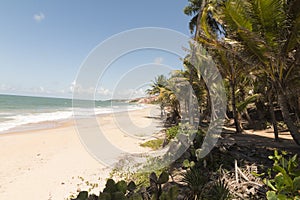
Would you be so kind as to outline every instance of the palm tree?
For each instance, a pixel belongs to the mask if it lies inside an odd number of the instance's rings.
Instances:
[[[299,79],[299,73],[291,73],[299,71],[300,59],[299,31],[300,27],[300,0],[286,2],[282,0],[268,0],[264,1],[260,0],[250,1],[235,0],[223,1],[195,1],[189,1],[190,4],[184,10],[186,14],[193,16],[190,22],[190,26],[192,33],[196,28],[195,39],[207,47],[230,54],[241,64],[251,66],[256,66],[266,74],[271,83],[269,91],[269,105],[275,90],[277,97],[286,123],[295,141],[299,144],[300,138],[297,127],[294,125],[290,116],[287,97],[290,97],[292,93],[288,92],[289,86],[289,82],[296,82],[293,80]],[[238,52],[222,38],[222,34],[232,41],[236,41],[237,45],[233,46],[241,46]],[[273,118],[273,126],[276,133],[276,122]],[[215,14],[221,13],[222,18]],[[212,26],[212,21],[218,26]],[[271,115],[272,117],[273,108],[271,108]],[[293,98],[299,99],[299,95]],[[294,107],[298,107],[294,102]],[[217,57],[221,54],[216,53]]]
[[[271,120],[274,132],[274,137],[275,141],[279,141],[278,127],[275,115],[274,101],[275,97],[276,97],[274,88],[272,88],[272,85],[269,79],[266,74],[258,70],[255,71],[257,72],[253,74],[255,75],[253,82],[253,92],[256,94],[261,94],[256,102],[257,111],[260,116],[263,110],[264,109],[259,108],[259,102],[260,104],[261,105],[266,103],[264,102],[267,102],[269,106],[269,113],[271,117]],[[259,116],[259,120],[262,122],[264,121],[263,117]]]
[[[224,29],[221,24],[215,16],[218,8],[220,6],[219,1],[203,1],[190,1],[190,3],[185,9],[185,14],[194,15],[190,23],[190,28],[192,33],[196,28],[195,40],[201,44],[214,58],[223,77],[229,81],[231,90],[231,103],[236,131],[237,133],[241,133],[242,131],[239,114],[236,107],[237,102],[235,92],[236,94],[237,78],[243,71],[239,62],[236,58],[237,57],[228,51],[229,48],[233,52],[236,45],[230,41],[226,41],[226,46],[221,41],[220,36],[224,34]],[[191,48],[191,60],[197,60],[196,52],[195,48]],[[196,68],[199,66],[193,66],[196,70],[196,74],[197,72],[201,77],[200,71]],[[203,83],[203,80],[199,77],[198,81]],[[208,89],[206,94],[209,94]],[[211,105],[208,102],[208,107]],[[210,103],[208,96],[208,101]]]
[[[240,114],[238,111],[237,106],[238,100],[236,94],[239,78],[240,77],[247,73],[247,69],[242,66],[235,57],[235,56],[227,52],[222,49],[213,49],[210,51],[215,53],[214,54],[215,62],[217,62],[218,68],[222,75],[229,83],[230,89],[231,105],[233,114],[234,122],[236,129],[237,134],[242,132],[242,128],[240,118]],[[233,44],[231,48],[235,48]]]
[[[166,87],[167,83],[167,79],[164,75],[160,75],[156,77],[155,78],[155,79],[150,86],[151,86],[151,88],[146,90],[146,94],[147,93],[150,95],[160,95],[162,89]],[[161,99],[157,99],[160,101],[161,117],[163,117],[164,113],[165,102]]]
[[[167,79],[164,75],[159,75],[159,76],[155,78],[155,79],[151,85],[151,88],[146,91],[149,95],[156,95],[158,96],[157,101],[160,103],[161,107],[161,117],[163,114],[164,107],[169,106],[171,107],[173,116],[171,117],[175,119],[180,116],[180,104],[176,96],[176,92],[175,91],[176,87],[174,86],[174,82],[171,78]]]
[[[209,95],[208,88],[203,79],[202,74],[199,67],[203,64],[199,58],[198,60],[195,54],[196,47],[195,49],[190,43],[190,50],[187,49],[188,54],[187,55],[184,59],[183,61],[183,65],[185,69],[183,73],[183,75],[192,87],[198,101],[198,108],[200,116],[199,124],[201,125],[203,120],[209,118],[210,116],[210,100]],[[190,62],[190,58],[191,60],[193,56],[194,58],[194,62],[192,65]],[[189,102],[185,103],[189,105]]]
[[[188,0],[189,4],[184,8],[184,13],[187,15],[192,17],[189,23],[190,32],[195,34],[195,41],[200,33],[204,33],[208,35],[212,34],[215,35],[217,34],[222,35],[224,34],[224,29],[222,26],[214,16],[217,9],[217,8],[221,5],[219,0]]]
[[[298,145],[300,145],[300,135],[297,126],[294,124],[290,115],[288,101],[289,94],[288,86],[290,81],[295,78],[295,71],[299,70],[300,56],[300,0],[289,1],[279,0],[229,0],[224,3],[223,12],[223,18],[227,33],[226,37],[228,37],[239,42],[243,48],[239,55],[244,58],[246,62],[251,62],[266,74],[275,90],[285,123],[286,123],[293,138]],[[300,76],[296,76],[299,80]],[[247,55],[246,57],[242,55]]]
[[[146,92],[150,95],[156,95],[160,93],[160,89],[161,87],[165,87],[167,84],[167,78],[163,75],[158,75],[155,79],[150,86],[151,86],[151,89],[148,89]]]
[[[205,0],[188,0],[189,4],[184,8],[184,13],[189,16],[193,16],[192,17],[189,23],[189,28],[192,35],[197,27],[197,23],[199,18],[199,13],[201,13],[201,10],[203,6],[203,3],[205,3]],[[197,33],[197,30],[196,31]]]

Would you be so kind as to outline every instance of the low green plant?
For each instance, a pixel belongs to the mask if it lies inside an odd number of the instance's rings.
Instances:
[[[124,180],[122,180],[116,183],[113,179],[108,179],[105,186],[104,190],[100,193],[99,197],[93,194],[89,195],[87,191],[83,191],[78,194],[77,198],[72,200],[142,200],[142,196],[136,193],[135,192],[136,188],[137,188],[136,184],[132,181],[127,184]]]
[[[166,168],[159,168],[155,166],[156,161],[147,160],[147,163],[144,163],[144,167],[137,171],[132,170],[132,169],[129,165],[123,164],[121,164],[115,167],[110,173],[109,177],[111,178],[115,178],[127,181],[127,182],[132,181],[134,181],[137,185],[142,186],[146,186],[150,184],[149,179],[151,172],[156,172],[154,173],[159,174],[166,170]]]
[[[177,136],[179,130],[179,126],[177,125],[175,126],[173,126],[166,130],[166,136],[167,142],[169,142]]]
[[[162,192],[162,185],[168,182],[169,178],[169,174],[164,171],[160,173],[159,177],[155,174],[157,173],[153,172],[148,176],[149,182],[147,189],[146,191],[141,190],[147,186],[140,186],[142,185],[137,186],[133,180],[127,183],[123,180],[116,182],[112,179],[108,179],[106,183],[105,187],[99,196],[93,195],[95,194],[89,195],[88,191],[84,191],[80,192],[76,198],[71,200],[145,200],[144,195],[149,196],[145,199],[151,198],[151,200],[170,200],[177,196],[178,192],[178,188],[174,188],[172,187],[167,191]]]
[[[205,135],[206,134],[203,130],[199,129],[196,133],[194,138],[193,145],[195,149],[201,148],[201,146],[202,146]]]
[[[156,174],[157,173],[152,172],[149,177],[150,181],[150,187],[152,195],[152,199],[155,200],[160,200],[160,196],[162,195],[162,184],[164,184],[168,182],[169,178],[169,174],[167,172],[163,171],[159,176],[158,178]]]
[[[195,166],[195,162],[194,161],[190,161],[187,159],[186,158],[183,162],[182,166],[185,168],[188,168],[189,169]]]
[[[287,158],[287,153],[283,151],[280,155],[276,149],[273,156],[269,156],[270,159],[274,161],[273,167],[267,172],[269,177],[264,179],[264,183],[268,186],[269,190],[266,194],[268,200],[278,200],[276,199],[283,200],[300,200],[300,171],[298,167],[299,163],[298,159],[297,154],[288,159]]]
[[[210,189],[206,195],[205,193],[206,199],[215,200],[226,200],[230,199],[231,195],[230,196],[230,191],[227,183],[224,180],[220,180],[220,179],[215,182],[214,183]]]
[[[174,185],[176,186],[172,186],[167,192],[163,192],[160,197],[160,200],[173,200],[177,199],[179,193],[179,189],[178,186]]]
[[[162,147],[162,145],[164,141],[163,139],[157,139],[153,140],[150,140],[146,142],[141,144],[140,146],[144,147],[148,147],[152,149],[153,150],[157,150]]]
[[[78,195],[76,199],[71,199],[74,200],[87,200],[88,198],[88,192],[86,191],[81,191]]]
[[[189,169],[184,173],[182,174],[182,178],[183,177],[181,181],[185,183],[189,191],[185,194],[187,199],[200,200],[204,199],[219,200],[226,200],[230,199],[231,196],[229,188],[227,183],[223,180],[219,179],[215,181],[211,181],[211,179],[210,175],[206,172],[195,166]]]
[[[194,167],[182,174],[183,177],[181,181],[187,184],[188,190],[189,188],[189,192],[187,195],[189,199],[200,199],[201,196],[203,196],[203,190],[206,185],[208,181],[208,177],[204,175],[204,173],[199,170],[201,169]]]
[[[75,200],[99,200],[98,196],[97,196],[93,194],[89,195],[87,191],[83,191],[79,193],[76,199],[72,199]]]

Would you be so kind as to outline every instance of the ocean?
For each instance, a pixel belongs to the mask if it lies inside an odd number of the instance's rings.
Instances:
[[[72,99],[57,98],[41,97],[21,96],[11,95],[0,95],[0,134],[14,131],[18,131],[42,128],[46,127],[50,127],[57,122],[65,120],[72,119],[73,116]],[[131,103],[125,101],[117,100],[108,100],[106,101],[95,101],[95,107],[93,113],[97,115],[102,114],[132,110],[137,110],[143,108],[143,105]]]

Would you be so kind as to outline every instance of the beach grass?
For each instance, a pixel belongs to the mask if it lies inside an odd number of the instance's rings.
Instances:
[[[162,147],[163,141],[165,140],[161,139],[153,139],[155,140],[150,140],[146,142],[141,144],[140,146],[144,147],[148,147],[152,149],[153,150],[157,150]]]

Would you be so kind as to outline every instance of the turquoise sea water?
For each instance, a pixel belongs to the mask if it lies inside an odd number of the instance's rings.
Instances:
[[[55,98],[41,97],[17,96],[13,95],[0,95],[0,133],[4,133],[16,129],[21,129],[30,123],[30,127],[34,127],[34,123],[35,124],[42,122],[50,122],[73,118],[72,99]],[[94,114],[100,114],[140,109],[143,105],[131,104],[124,101],[95,101]]]

